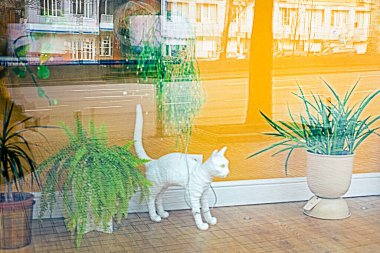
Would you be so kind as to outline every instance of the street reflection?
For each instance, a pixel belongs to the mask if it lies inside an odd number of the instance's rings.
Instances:
[[[273,1],[270,23],[255,17],[255,8],[266,0],[261,0],[179,1],[106,1],[49,0],[37,1],[5,0],[0,3],[3,14],[0,18],[0,73],[1,81],[0,100],[1,108],[10,98],[16,102],[20,117],[31,115],[43,123],[53,125],[60,121],[71,124],[77,111],[81,111],[85,122],[90,118],[106,124],[111,142],[123,144],[132,139],[136,104],[141,102],[145,113],[144,142],[148,153],[154,158],[187,147],[189,152],[209,156],[214,149],[228,146],[227,156],[230,160],[231,173],[227,180],[285,177],[283,169],[284,156],[279,155],[274,158],[267,154],[247,160],[249,154],[266,146],[274,140],[260,134],[266,130],[259,122],[249,120],[251,112],[247,114],[252,102],[255,110],[267,110],[275,120],[289,120],[287,110],[301,114],[300,102],[291,92],[297,92],[297,83],[307,92],[313,92],[327,98],[329,94],[321,79],[327,80],[341,95],[360,79],[352,100],[353,104],[380,87],[380,1],[297,0]],[[356,154],[355,173],[380,172],[379,139],[375,136],[368,140]],[[289,162],[289,177],[305,176],[304,154],[297,151]],[[249,58],[253,42],[266,46],[258,47],[257,52],[265,51],[271,53],[269,58]],[[63,145],[62,132],[54,131],[47,133],[51,146]],[[190,138],[185,140],[185,145],[175,145],[178,132],[185,132]],[[376,115],[380,110],[379,101],[373,101],[366,113]],[[264,71],[256,70],[264,65],[269,66],[269,78],[259,79]],[[253,31],[253,22],[260,23],[259,30]],[[259,36],[269,29],[271,38]],[[257,99],[254,94],[266,94]],[[257,77],[253,87],[251,80]]]

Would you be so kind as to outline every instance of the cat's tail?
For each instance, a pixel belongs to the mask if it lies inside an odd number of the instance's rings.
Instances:
[[[152,160],[146,153],[144,149],[142,141],[143,125],[143,115],[142,108],[140,104],[137,104],[136,109],[136,118],[134,136],[134,144],[136,153],[139,158],[142,159]]]

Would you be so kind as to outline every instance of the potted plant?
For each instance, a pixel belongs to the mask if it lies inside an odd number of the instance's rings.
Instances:
[[[0,194],[0,249],[14,249],[26,246],[31,243],[31,226],[34,201],[34,195],[24,192],[23,183],[26,176],[30,174],[35,181],[39,182],[35,174],[36,164],[33,154],[33,147],[38,146],[29,141],[25,134],[42,134],[35,131],[39,128],[46,128],[48,127],[31,125],[29,123],[32,117],[27,117],[21,120],[16,120],[14,116],[14,102],[6,102],[1,120],[2,120],[2,127],[0,135],[0,181],[4,187],[4,192]],[[17,192],[12,191],[17,188]]]
[[[93,230],[99,230],[103,232],[113,232],[112,222],[115,215],[119,223],[123,215],[127,217],[130,198],[139,190],[141,191],[141,199],[148,194],[149,183],[138,167],[147,161],[138,158],[128,150],[131,144],[121,147],[114,145],[108,145],[104,126],[97,130],[92,120],[89,124],[89,132],[86,132],[80,119],[78,117],[75,122],[75,132],[64,124],[62,126],[70,142],[39,165],[38,172],[45,175],[41,199],[41,218],[47,210],[51,211],[56,203],[56,192],[61,193],[63,198],[63,209],[66,226],[76,237],[76,244],[79,248],[84,234]]]
[[[293,151],[300,148],[307,150],[307,182],[310,189],[315,195],[307,203],[304,208],[304,213],[309,216],[326,219],[340,219],[350,216],[349,209],[345,200],[341,198],[348,190],[351,182],[354,154],[356,149],[372,134],[379,135],[376,131],[379,127],[372,127],[380,119],[379,115],[373,117],[369,116],[363,117],[362,114],[372,100],[379,94],[380,89],[368,95],[359,103],[352,106],[349,102],[357,83],[341,97],[337,93],[326,81],[325,83],[334,98],[324,99],[319,95],[306,96],[299,86],[300,94],[292,93],[302,100],[305,114],[299,114],[299,122],[295,119],[292,112],[288,110],[291,122],[274,121],[261,112],[262,116],[276,132],[265,134],[281,139],[280,141],[251,155],[252,157],[277,147],[281,148],[274,155],[284,152],[288,152],[285,163],[285,170],[287,174],[288,160]]]

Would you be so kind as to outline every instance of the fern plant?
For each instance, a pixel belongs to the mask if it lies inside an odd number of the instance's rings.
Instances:
[[[141,191],[141,200],[148,195],[148,188],[150,184],[138,168],[147,161],[138,158],[129,151],[131,143],[123,147],[112,145],[108,146],[104,124],[100,129],[96,129],[92,120],[89,124],[89,134],[84,128],[81,120],[76,119],[76,126],[74,131],[64,124],[61,125],[69,139],[69,143],[42,163],[37,171],[46,175],[41,200],[41,218],[49,210],[50,214],[56,202],[56,192],[61,193],[63,198],[65,219],[66,224],[71,233],[76,236],[76,244],[78,248],[88,225],[90,221],[97,226],[101,225],[106,230],[109,222],[116,216],[119,223],[123,216],[127,217],[129,202],[132,196],[139,190]]]
[[[355,150],[371,135],[380,135],[376,132],[380,127],[373,127],[380,118],[380,115],[361,117],[370,102],[374,100],[380,93],[380,89],[368,95],[358,104],[351,106],[349,101],[358,83],[348,90],[343,97],[340,97],[330,84],[324,82],[332,95],[332,99],[322,99],[320,95],[311,94],[310,96],[306,96],[302,89],[298,86],[300,94],[292,93],[303,102],[305,114],[300,114],[297,121],[292,112],[288,109],[291,120],[290,122],[272,120],[268,116],[261,112],[262,115],[275,132],[265,134],[280,139],[280,141],[265,148],[249,156],[249,158],[278,147],[281,149],[274,153],[273,156],[283,152],[288,152],[285,163],[285,171],[287,174],[288,162],[289,158],[293,151],[300,148],[315,154],[330,155],[347,155],[354,154]]]

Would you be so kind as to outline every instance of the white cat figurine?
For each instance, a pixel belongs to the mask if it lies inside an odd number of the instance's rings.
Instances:
[[[136,120],[134,136],[135,149],[139,158],[151,160],[145,164],[146,169],[146,177],[152,184],[150,191],[150,196],[148,203],[149,214],[152,221],[160,222],[162,218],[167,218],[170,214],[163,209],[163,193],[171,186],[181,186],[185,188],[186,194],[190,200],[192,211],[197,227],[201,230],[208,230],[209,224],[214,225],[217,223],[217,219],[211,215],[208,200],[208,193],[213,177],[219,177],[224,178],[229,174],[229,170],[228,166],[229,162],[224,155],[227,147],[223,147],[220,151],[215,150],[212,154],[209,159],[202,164],[202,155],[196,155],[180,153],[171,153],[163,156],[156,160],[149,157],[145,151],[142,142],[142,138],[143,118],[141,104],[136,105]],[[206,222],[202,222],[201,212],[200,208],[202,208],[202,213]]]

